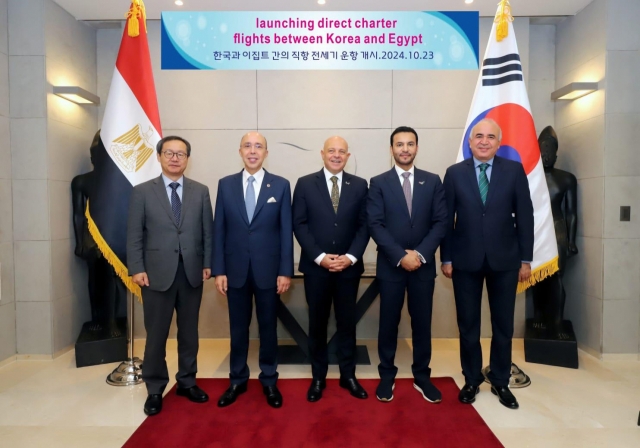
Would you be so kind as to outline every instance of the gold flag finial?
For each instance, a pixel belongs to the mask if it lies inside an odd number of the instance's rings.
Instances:
[[[497,23],[496,37],[498,42],[502,41],[502,40],[508,36],[509,28],[509,23],[514,21],[511,11],[511,6],[509,0],[502,0],[499,4],[498,10],[495,18],[494,23]]]
[[[141,20],[144,27],[145,32],[147,32],[146,21],[146,13],[145,6],[142,0],[132,0],[130,8],[126,16],[128,28],[128,37],[138,37],[140,33],[140,22]]]

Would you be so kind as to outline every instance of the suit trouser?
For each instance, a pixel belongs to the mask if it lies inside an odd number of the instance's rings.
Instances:
[[[166,345],[174,310],[177,318],[178,368],[176,379],[179,388],[189,388],[196,385],[197,361],[197,355],[199,346],[198,331],[199,312],[202,296],[203,285],[193,288],[187,279],[182,260],[180,260],[174,281],[169,289],[161,292],[152,290],[147,287],[142,288],[142,292],[144,315],[144,322],[147,335],[142,372],[142,377],[145,382],[149,394],[162,394],[169,380],[166,358]]]
[[[312,368],[313,379],[326,379],[328,367],[327,336],[327,329],[331,308],[333,302],[335,312],[337,327],[336,337],[338,342],[338,358],[341,377],[346,378],[355,378],[356,322],[356,304],[360,277],[343,279],[338,275],[331,273],[328,277],[305,275],[304,280],[305,293],[309,309],[309,346]]]
[[[232,384],[241,384],[248,381],[250,374],[247,362],[249,346],[249,329],[252,317],[253,299],[255,296],[256,312],[259,328],[260,345],[259,354],[259,364],[261,371],[259,378],[263,386],[272,386],[276,384],[278,378],[277,365],[277,354],[278,350],[277,335],[277,306],[278,296],[276,287],[265,289],[258,288],[255,282],[251,265],[248,271],[247,282],[240,288],[233,288],[229,287],[227,292],[229,311],[231,343],[230,364],[230,379]]]
[[[494,386],[508,386],[510,375],[515,304],[519,270],[497,271],[492,271],[486,259],[480,271],[469,272],[453,269],[453,283],[460,336],[460,353],[462,370],[466,383],[473,385],[480,385],[484,380],[482,373],[482,351],[480,342],[481,322],[481,308],[483,284],[486,279],[489,305],[491,314],[492,334],[490,357],[490,370],[489,379]]]
[[[381,379],[394,379],[398,370],[394,363],[397,346],[398,327],[401,319],[401,315],[406,289],[408,309],[411,319],[413,350],[413,358],[412,371],[414,378],[418,380],[430,378],[431,370],[429,366],[431,357],[431,329],[434,280],[422,280],[414,273],[407,273],[405,281],[397,282],[387,281],[378,279],[380,290],[380,318],[378,340],[378,350],[380,361],[378,368]]]

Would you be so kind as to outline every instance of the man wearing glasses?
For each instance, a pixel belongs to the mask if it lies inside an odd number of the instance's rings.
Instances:
[[[208,395],[196,385],[198,343],[198,320],[204,280],[211,278],[211,264],[213,220],[212,209],[208,187],[183,176],[191,151],[189,142],[178,136],[167,136],[157,143],[157,156],[162,168],[161,176],[134,187],[130,201],[127,237],[127,264],[133,282],[141,287],[144,311],[144,321],[147,334],[142,375],[147,387],[148,395],[143,411],[148,415],[155,415],[162,410],[162,394],[169,380],[166,359],[166,343],[175,308],[178,328],[178,352],[177,395],[187,397],[191,402],[202,403],[208,401]]]

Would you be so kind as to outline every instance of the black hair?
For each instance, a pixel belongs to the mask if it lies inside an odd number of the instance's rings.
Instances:
[[[395,135],[399,133],[410,133],[414,134],[416,141],[416,146],[418,143],[418,135],[416,131],[412,128],[407,126],[400,126],[393,131],[390,137],[390,146],[393,146],[393,140]]]
[[[166,136],[157,143],[156,148],[158,154],[161,154],[162,152],[163,145],[167,142],[172,141],[180,141],[186,145],[187,153],[187,157],[190,157],[191,150],[191,146],[189,142],[185,139],[181,137],[177,136]]]

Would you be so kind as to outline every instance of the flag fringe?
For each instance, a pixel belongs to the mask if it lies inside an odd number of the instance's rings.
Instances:
[[[525,290],[555,273],[559,270],[559,258],[557,255],[555,258],[548,262],[540,266],[533,271],[532,272],[530,277],[526,282],[518,282],[517,293],[521,293],[525,291]]]
[[[508,36],[509,28],[509,23],[514,21],[511,11],[510,1],[506,0],[501,0],[498,9],[494,22],[497,24],[496,31],[496,38],[499,43]]]
[[[138,37],[140,33],[140,22],[141,20],[146,34],[147,30],[146,23],[146,9],[143,0],[132,0],[130,8],[126,16],[128,28],[128,37]]]
[[[89,231],[92,237],[96,243],[100,251],[107,261],[114,269],[116,273],[130,292],[131,291],[137,298],[142,303],[141,294],[141,290],[139,285],[133,283],[132,278],[128,275],[128,271],[126,267],[118,257],[112,250],[102,236],[97,226],[90,215],[89,206],[89,201],[87,201],[85,216],[87,220]]]

